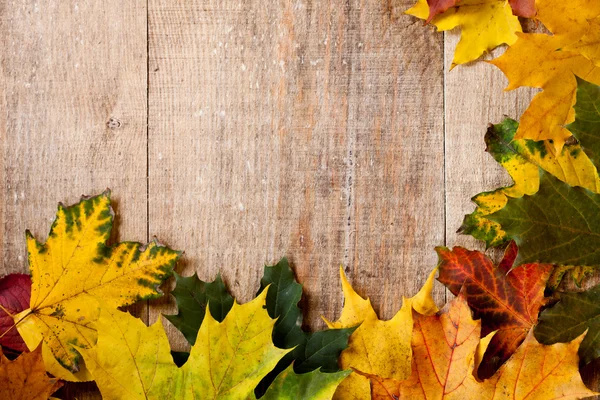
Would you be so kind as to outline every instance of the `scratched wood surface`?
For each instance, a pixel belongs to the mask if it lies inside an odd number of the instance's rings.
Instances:
[[[1,274],[27,271],[24,231],[29,228],[39,239],[45,239],[57,202],[74,203],[81,194],[96,194],[110,186],[117,213],[117,238],[146,242],[153,236],[186,254],[176,269],[185,276],[197,272],[201,279],[212,279],[220,270],[232,293],[243,303],[255,295],[263,266],[287,255],[305,289],[308,327],[321,328],[320,316],[338,317],[343,303],[337,274],[341,264],[359,293],[369,296],[382,317],[389,319],[400,306],[402,295],[414,295],[436,263],[435,245],[465,245],[481,249],[481,244],[455,233],[465,213],[471,212],[470,196],[509,180],[484,151],[483,135],[488,122],[498,122],[504,114],[517,118],[531,100],[532,90],[502,93],[506,80],[492,66],[481,63],[448,70],[458,34],[436,34],[402,12],[412,0],[249,0],[40,2],[28,0],[19,2],[0,2],[1,79],[0,146],[0,208]],[[174,302],[168,297],[134,310],[152,323],[163,313],[175,312]],[[72,385],[61,394],[66,398],[98,399],[92,385]],[[166,322],[174,350],[186,349],[185,340]],[[446,300],[446,292],[438,284],[433,295],[440,304]]]

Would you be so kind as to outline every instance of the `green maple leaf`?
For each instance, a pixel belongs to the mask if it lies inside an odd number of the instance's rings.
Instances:
[[[583,188],[570,186],[547,173],[540,171],[540,190],[533,195],[509,200],[504,208],[497,212],[488,216],[491,220],[499,223],[508,236],[516,242],[520,249],[516,264],[539,262],[563,265],[571,265],[600,266],[600,201],[600,195]]]
[[[278,374],[283,371],[293,362],[295,373],[305,373],[319,369],[323,372],[339,372],[338,361],[339,354],[348,346],[348,338],[356,328],[338,329],[331,329],[310,333],[302,330],[302,313],[297,305],[302,295],[302,286],[296,281],[287,259],[283,258],[275,266],[265,266],[264,273],[258,295],[268,286],[267,301],[267,309],[271,318],[277,318],[273,332],[273,342],[277,347],[287,349],[293,348],[295,349],[282,358],[273,371],[266,376],[258,386],[255,393],[259,398]]]
[[[600,87],[584,80],[577,78],[578,85],[576,94],[575,115],[575,121],[566,127],[578,140],[585,152],[597,168],[600,164]]]
[[[579,348],[580,360],[586,365],[600,356],[600,285],[584,292],[574,293],[559,293],[560,301],[552,307],[545,310],[540,314],[539,322],[534,331],[536,339],[541,343],[550,345],[559,342],[566,343],[588,331]]]
[[[233,305],[234,301],[233,297],[228,293],[224,283],[218,274],[213,282],[205,282],[200,280],[196,274],[190,277],[183,277],[174,272],[176,283],[176,288],[170,293],[175,297],[178,308],[178,315],[164,315],[178,330],[180,330],[190,344],[194,345],[198,331],[205,316],[207,305],[212,316],[218,322],[222,322]]]

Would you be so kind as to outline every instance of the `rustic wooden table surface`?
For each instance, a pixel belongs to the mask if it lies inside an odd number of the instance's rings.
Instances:
[[[496,68],[483,62],[448,70],[459,32],[439,34],[403,12],[413,0],[133,0],[33,1],[0,1],[0,150],[0,242],[2,246],[0,274],[27,271],[24,232],[27,228],[44,241],[58,202],[75,203],[81,194],[96,194],[111,187],[117,215],[116,238],[146,242],[154,236],[171,247],[186,250],[177,271],[187,276],[197,271],[201,279],[212,279],[220,270],[232,293],[243,303],[256,293],[263,266],[287,255],[305,289],[309,326],[322,328],[321,315],[336,318],[343,303],[337,272],[341,263],[359,293],[370,296],[381,317],[390,318],[401,305],[402,295],[414,295],[436,263],[435,245],[462,245],[482,249],[478,242],[455,233],[464,215],[473,209],[470,196],[509,181],[507,176],[484,151],[483,135],[489,122],[498,122],[506,115],[518,118],[532,97],[533,91],[502,92],[507,82]],[[176,309],[171,297],[137,307],[137,313],[150,322]],[[185,339],[166,323],[174,349],[185,349]],[[87,385],[71,389],[80,399],[95,398]],[[440,304],[446,301],[446,292],[438,284],[433,295]]]

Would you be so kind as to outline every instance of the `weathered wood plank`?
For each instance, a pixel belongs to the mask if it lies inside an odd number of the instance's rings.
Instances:
[[[319,316],[337,317],[342,304],[337,268],[342,264],[359,292],[371,297],[383,316],[389,318],[400,307],[402,294],[414,295],[437,260],[432,248],[444,241],[442,37],[427,33],[409,17],[400,15],[411,1],[386,2],[376,1],[196,1],[178,2],[151,0],[149,4],[149,182],[150,233],[187,252],[180,272],[189,276],[195,269],[202,279],[212,279],[220,270],[236,298],[245,302],[255,294],[264,263],[272,263],[287,254],[307,292],[310,325],[321,326]],[[174,311],[173,304],[153,306],[153,321],[158,311]],[[434,295],[443,302],[443,292],[438,289]],[[180,337],[174,347],[185,347]]]
[[[110,186],[116,206],[118,237],[145,242],[147,238],[146,191],[146,101],[146,64],[146,1],[123,2],[109,0],[88,2],[36,1],[0,2],[1,78],[2,106],[0,132],[1,151],[0,166],[3,187],[0,196],[0,236],[2,247],[0,274],[27,271],[24,231],[28,227],[40,240],[46,237],[59,200],[67,204],[77,202],[80,194],[97,194]],[[87,386],[68,392],[69,397],[89,398]]]

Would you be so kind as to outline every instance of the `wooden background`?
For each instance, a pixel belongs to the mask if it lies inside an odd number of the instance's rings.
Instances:
[[[482,247],[478,242],[455,233],[464,215],[473,209],[470,196],[508,182],[508,177],[484,151],[483,135],[489,122],[499,122],[504,115],[519,117],[534,93],[527,90],[504,93],[505,79],[496,68],[483,62],[448,70],[459,32],[439,34],[403,12],[414,0],[131,0],[33,1],[0,1],[0,155],[0,242],[2,246],[0,274],[27,271],[24,231],[28,228],[44,241],[59,201],[71,205],[83,194],[97,194],[111,187],[117,215],[116,239],[146,242],[155,236],[173,248],[186,250],[177,272],[190,276],[196,270],[202,280],[212,279],[220,270],[232,293],[243,303],[255,295],[264,263],[272,264],[285,255],[292,261],[299,281],[304,284],[309,327],[323,328],[319,316],[338,317],[343,303],[338,276],[340,263],[359,293],[370,296],[381,317],[390,318],[401,305],[401,297],[415,294],[437,262],[435,245]],[[151,323],[162,314],[176,311],[169,296],[136,310]],[[174,350],[185,349],[184,339],[166,322]],[[70,390],[81,398],[92,398],[87,385]],[[446,302],[446,292],[437,284],[434,295],[439,304]]]

